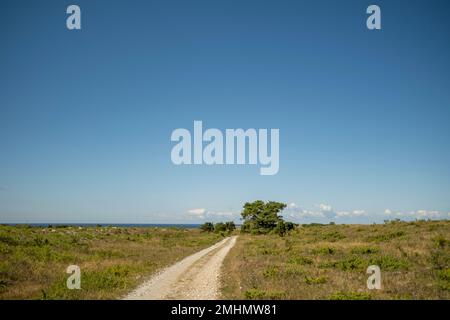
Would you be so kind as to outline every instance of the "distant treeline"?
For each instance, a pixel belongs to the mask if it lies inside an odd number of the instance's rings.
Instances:
[[[211,222],[207,222],[205,223],[200,226],[201,230],[202,230],[206,232],[227,233],[231,233],[232,232],[236,229],[236,225],[233,221],[229,221],[229,222],[222,223],[224,222],[219,222],[215,224]]]
[[[283,237],[292,230],[295,229],[295,224],[291,222],[286,222],[280,214],[280,213],[286,206],[286,204],[272,201],[265,202],[258,199],[257,201],[245,203],[241,215],[244,222],[240,228],[241,233],[262,234],[274,233]],[[221,222],[214,224],[211,222],[206,222],[199,227],[206,232],[213,232],[222,233],[226,232],[230,233],[236,229],[235,223],[231,221],[223,223]]]

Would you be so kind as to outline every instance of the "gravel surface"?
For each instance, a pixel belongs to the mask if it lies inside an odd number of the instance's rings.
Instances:
[[[198,252],[186,258],[163,270],[144,283],[124,298],[128,300],[139,300],[143,299],[148,300],[176,299],[199,300],[213,300],[219,298],[219,276],[222,263],[229,250],[234,246],[237,236],[226,238],[212,246]]]

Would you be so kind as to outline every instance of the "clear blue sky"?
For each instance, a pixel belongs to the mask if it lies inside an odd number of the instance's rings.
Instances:
[[[450,207],[450,1],[249,1],[198,1],[20,1],[1,1],[0,15],[0,222],[109,222],[113,223],[198,222],[205,220],[237,219],[243,202],[257,199],[282,201],[291,204],[286,214],[299,221],[373,222],[396,216],[412,219],[418,217],[449,218]],[[174,166],[170,158],[172,129],[192,128],[194,120],[202,120],[208,128],[280,128],[280,172],[274,176],[261,176],[257,166]],[[377,3],[382,9],[382,31],[369,31],[366,27],[366,7]],[[66,7],[77,3],[82,9],[82,31],[66,30]]]

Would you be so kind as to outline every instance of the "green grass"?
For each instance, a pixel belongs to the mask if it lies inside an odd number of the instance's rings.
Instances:
[[[450,221],[416,221],[414,222],[392,222],[376,225],[310,225],[300,226],[284,238],[274,235],[241,235],[225,260],[222,281],[223,298],[234,299],[375,299],[450,299]],[[369,276],[366,272],[369,265],[379,265],[382,275],[382,290],[367,290],[367,280]]]
[[[344,292],[340,291],[335,293],[334,293],[328,298],[331,300],[370,300],[371,298],[370,294],[357,292]]]
[[[204,233],[199,230],[168,228],[137,228],[91,227],[86,228],[70,227],[57,227],[49,228],[18,226],[0,226],[0,299],[112,299],[121,297],[157,270],[173,263],[220,240],[221,236],[213,233]],[[81,290],[68,290],[66,284],[67,279],[70,275],[66,273],[66,268],[73,263],[81,268]]]

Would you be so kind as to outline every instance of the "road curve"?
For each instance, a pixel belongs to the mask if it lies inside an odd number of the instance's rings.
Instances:
[[[225,238],[225,239],[182,260],[163,270],[141,285],[125,297],[126,300],[212,300],[219,298],[219,281],[220,269],[223,261],[230,249],[234,246],[237,236]]]

